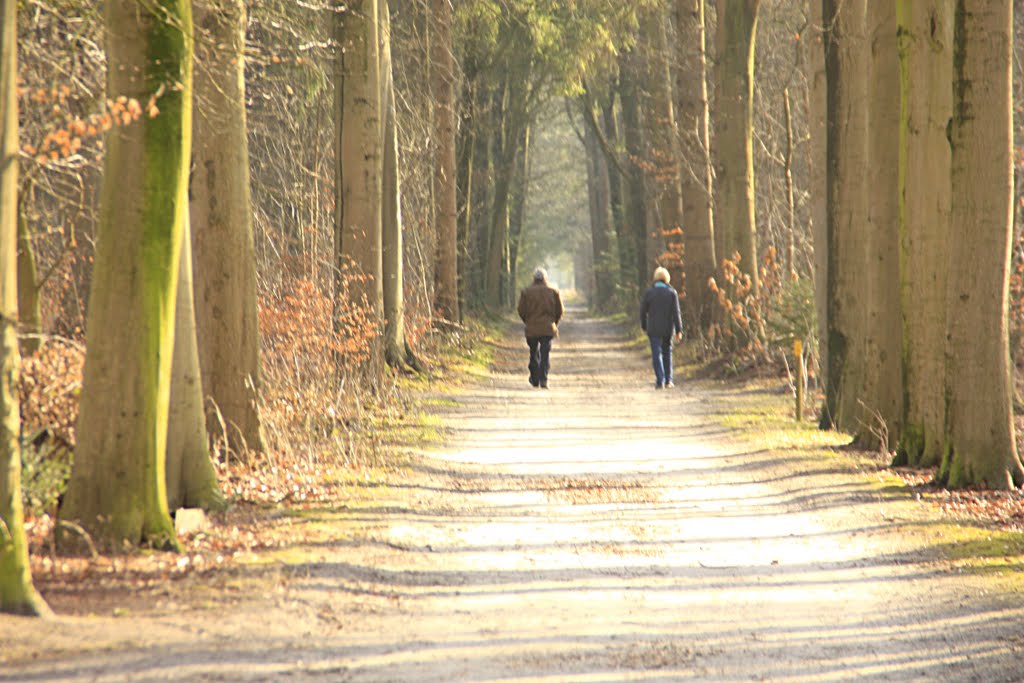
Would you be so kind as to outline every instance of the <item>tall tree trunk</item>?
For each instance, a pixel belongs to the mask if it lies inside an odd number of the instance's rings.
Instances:
[[[614,276],[612,259],[609,221],[610,215],[609,168],[593,125],[586,124],[583,128],[583,140],[587,164],[588,205],[590,221],[593,280],[592,287],[588,287],[591,306],[594,310],[605,312],[609,310],[614,290]],[[584,107],[592,106],[584,98],[579,103]],[[596,121],[596,116],[590,116],[585,119]]]
[[[647,284],[654,264],[647,261],[648,219],[645,176],[642,165],[644,153],[641,125],[640,94],[637,87],[642,78],[642,69],[636,48],[625,51],[620,57],[619,97],[621,101],[623,137],[628,158],[627,164],[625,216],[626,233],[629,239],[619,243],[620,250],[625,250],[629,270],[623,273],[623,282],[632,284],[637,297]]]
[[[383,114],[382,243],[383,306],[385,322],[384,350],[385,360],[391,367],[404,367],[406,360],[406,341],[404,323],[404,294],[403,227],[401,207],[400,163],[398,145],[397,118],[391,56],[391,35],[389,6],[385,0],[379,7],[380,15],[382,100]]]
[[[159,115],[113,129],[108,139],[102,205],[87,328],[87,348],[74,463],[60,517],[80,523],[99,544],[117,548],[123,543],[178,546],[167,507],[165,465],[171,363],[174,339],[174,312],[181,242],[188,210],[187,185],[191,143],[192,77],[192,31],[191,2],[166,0],[160,13],[140,12],[137,0],[112,0],[106,4],[108,47],[108,92],[112,98],[124,95],[145,103],[159,91]]]
[[[890,450],[899,442],[903,415],[902,354],[902,321],[898,283],[900,278],[899,203],[899,121],[900,109],[899,62],[896,39],[897,29],[894,3],[872,1],[867,3],[870,74],[868,97],[868,165],[865,170],[867,185],[862,201],[866,206],[867,223],[861,228],[861,242],[866,252],[866,286],[860,294],[865,298],[865,319],[858,332],[865,338],[865,369],[861,400],[865,411],[855,432],[855,440],[860,446]]]
[[[624,182],[627,178],[620,173],[618,168],[612,168],[610,159],[605,158],[608,169],[609,201],[611,216],[612,233],[615,237],[616,251],[618,258],[616,284],[625,284],[633,281],[632,274],[635,267],[632,258],[632,250],[629,246],[631,242],[626,221],[626,211],[624,193]],[[619,145],[619,129],[614,106],[615,99],[614,90],[602,101],[601,114],[601,125],[606,140],[616,149]]]
[[[477,84],[475,95],[474,118],[477,126],[474,135],[472,174],[472,192],[469,198],[472,208],[472,219],[468,226],[467,243],[468,276],[466,285],[467,299],[474,307],[479,308],[485,305],[485,273],[491,215],[495,194],[493,179],[495,163],[492,153],[493,130],[496,126],[492,103],[492,95],[482,82]]]
[[[182,241],[179,264],[174,327],[175,332],[168,418],[167,455],[166,469],[168,506],[171,511],[180,508],[201,508],[208,511],[223,510],[227,505],[220,490],[210,456],[204,409],[202,382],[197,344],[192,277],[193,265],[189,224],[186,220]]]
[[[809,0],[809,29],[803,38],[809,39],[811,47],[806,53],[808,57],[805,63],[806,77],[808,83],[807,108],[809,143],[808,148],[809,206],[814,255],[814,281],[816,317],[817,321],[819,382],[821,386],[827,386],[829,361],[827,350],[828,346],[828,256],[829,252],[828,237],[828,96],[825,60],[825,50],[827,31],[822,12],[823,0]]]
[[[17,51],[16,0],[0,0],[0,611],[30,615],[45,615],[50,612],[32,584],[22,505],[18,376],[20,361],[18,345],[18,284],[17,280],[18,202],[18,166]]]
[[[190,201],[196,326],[203,395],[210,398],[207,427],[235,453],[264,450],[264,442],[258,404],[260,385],[260,341],[258,324],[256,272],[249,165],[244,68],[246,14],[244,0],[200,0],[194,3],[196,27],[202,38],[197,44],[196,103]]]
[[[684,254],[686,278],[686,305],[689,320],[704,329],[711,324],[714,301],[708,283],[716,268],[714,232],[712,174],[710,147],[705,20],[705,0],[675,0],[676,42],[676,84],[675,93],[680,143]]]
[[[491,137],[491,155],[494,166],[493,201],[487,227],[486,244],[486,257],[483,275],[484,303],[490,310],[497,310],[501,305],[501,282],[504,270],[503,258],[507,248],[509,196],[511,188],[514,158],[513,154],[514,140],[512,131],[513,117],[511,110],[511,87],[510,78],[507,73],[494,98],[493,113],[494,124]]]
[[[673,283],[681,293],[685,291],[682,262],[678,260],[682,250],[682,204],[680,178],[680,151],[676,128],[676,120],[671,73],[669,66],[665,8],[659,5],[645,10],[642,14],[643,27],[640,33],[644,36],[643,51],[646,65],[645,76],[645,102],[642,108],[646,146],[646,160],[652,170],[648,179],[648,187],[653,196],[652,206],[657,217],[651,228],[654,233],[655,257],[660,264],[668,268]]]
[[[753,152],[753,97],[755,38],[760,0],[717,0],[717,90],[714,122],[716,135],[716,188],[715,201],[716,235],[723,247],[718,251],[720,258],[732,258],[734,253],[741,255],[740,270],[750,276],[755,293],[759,288],[759,272],[755,211]]]
[[[455,105],[455,63],[453,53],[451,0],[432,0],[431,5],[434,30],[431,45],[432,92],[435,105],[435,170],[434,189],[437,242],[435,290],[435,311],[443,320],[456,321],[460,320],[458,291],[457,242],[456,144]]]
[[[505,288],[505,305],[509,307],[516,305],[513,298],[518,291],[516,276],[522,235],[530,184],[531,160],[530,150],[532,141],[532,125],[526,124],[519,133],[509,213],[509,254],[508,277]]]
[[[953,115],[950,128],[952,197],[950,254],[947,291],[946,398],[946,442],[939,478],[950,486],[983,485],[1004,490],[1024,483],[1024,470],[1016,447],[1012,409],[1012,390],[1008,335],[1008,291],[1013,211],[1012,56],[1012,4],[1010,0],[956,1],[954,30]]]
[[[898,5],[901,92],[899,189],[901,256],[901,294],[903,325],[903,366],[905,391],[904,424],[898,451],[898,464],[927,467],[939,465],[945,438],[945,378],[946,276],[949,256],[951,152],[945,129],[952,116],[953,40],[953,3],[949,0],[899,0]]]
[[[17,224],[17,294],[19,317],[19,347],[22,355],[31,355],[41,346],[42,321],[40,287],[38,280],[36,255],[22,199],[18,199],[19,206]]]
[[[475,189],[474,174],[477,128],[475,124],[476,102],[474,87],[471,74],[466,74],[464,82],[460,122],[457,133],[457,175],[456,179],[458,208],[458,299],[459,321],[461,322],[467,304],[466,287],[471,274],[469,251],[473,220],[475,216],[473,198]]]
[[[868,95],[869,49],[865,28],[866,0],[824,0],[824,26],[829,27],[826,37],[828,196],[827,236],[824,245],[827,251],[827,314],[828,364],[825,408],[822,414],[822,426],[857,431],[864,420],[862,401],[867,359],[863,333],[868,284],[864,281],[868,272],[862,232],[868,221],[865,199],[867,195],[865,168],[869,165],[867,99]]]
[[[340,72],[336,91],[338,100],[336,137],[338,150],[336,176],[337,207],[335,249],[337,292],[342,292],[341,279],[349,276],[350,301],[335,304],[365,307],[370,325],[381,326],[383,322],[382,233],[382,204],[383,143],[378,14],[378,0],[354,0],[346,3],[337,15],[337,41],[340,48]],[[371,365],[376,366],[383,361],[383,342],[378,335],[371,343]],[[352,267],[357,273],[352,278]]]
[[[830,220],[828,277],[831,290],[828,311],[830,369],[827,414],[837,426],[854,434],[855,443],[865,448],[891,448],[899,438],[903,414],[902,355],[902,326],[898,289],[892,285],[899,281],[899,218],[898,183],[899,91],[895,12],[892,4],[855,0],[838,5],[831,23],[829,89]]]

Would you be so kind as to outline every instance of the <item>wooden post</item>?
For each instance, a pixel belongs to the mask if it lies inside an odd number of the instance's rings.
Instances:
[[[796,339],[794,342],[794,352],[796,360],[796,398],[795,415],[798,422],[802,421],[803,417],[804,389],[804,364],[802,354],[802,340]]]

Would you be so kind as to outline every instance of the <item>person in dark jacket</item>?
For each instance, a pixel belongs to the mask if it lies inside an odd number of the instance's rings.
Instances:
[[[656,389],[669,388],[673,387],[673,336],[677,342],[682,340],[682,324],[678,294],[670,285],[670,274],[664,267],[657,267],[653,275],[654,284],[644,294],[641,305],[640,318],[641,327],[649,336]]]
[[[548,385],[549,357],[552,340],[557,334],[557,326],[565,312],[558,290],[548,285],[546,271],[542,268],[537,268],[533,275],[533,284],[522,290],[516,310],[525,324],[525,334],[530,353],[529,368],[530,376],[529,381],[532,386],[546,389]]]

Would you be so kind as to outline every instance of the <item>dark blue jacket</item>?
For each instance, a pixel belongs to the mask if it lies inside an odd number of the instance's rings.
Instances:
[[[678,294],[670,285],[659,281],[645,291],[643,296],[640,313],[640,321],[642,329],[651,337],[665,338],[682,331],[682,325]]]

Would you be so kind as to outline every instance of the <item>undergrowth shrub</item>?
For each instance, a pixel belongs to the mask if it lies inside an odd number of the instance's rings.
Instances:
[[[739,270],[740,256],[737,252],[731,259],[722,259],[722,284],[712,277],[708,284],[717,297],[719,313],[709,332],[709,340],[712,346],[725,361],[730,371],[736,373],[763,367],[784,366],[787,371],[797,362],[803,363],[809,377],[817,376],[817,328],[813,280],[808,277],[785,278],[775,248],[771,247],[765,253],[759,271],[761,288],[755,293],[750,275]],[[798,339],[802,342],[803,358],[793,358],[793,342]]]
[[[263,392],[263,414],[270,450],[294,455],[296,447],[315,454],[322,448],[324,439],[336,438],[342,446],[343,452],[351,453],[353,446],[349,428],[358,416],[359,369],[369,358],[371,343],[380,333],[377,325],[371,323],[369,307],[365,301],[353,302],[349,294],[352,285],[364,277],[346,270],[340,278],[341,291],[337,303],[313,282],[300,278],[284,282],[279,291],[263,295],[259,309],[262,348]]]
[[[54,337],[46,337],[36,352],[23,358],[18,385],[22,424],[22,487],[26,516],[30,518],[54,513],[59,496],[64,492],[70,471],[75,440],[75,424],[77,420],[85,349],[77,343]]]

